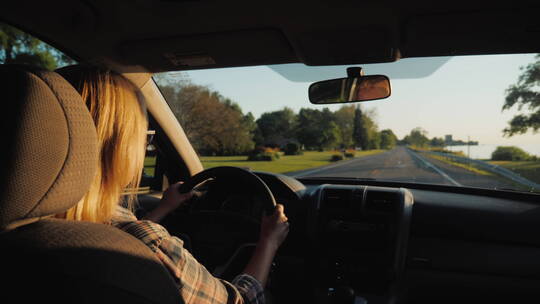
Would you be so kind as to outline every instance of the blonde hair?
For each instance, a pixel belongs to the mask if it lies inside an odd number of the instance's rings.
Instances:
[[[121,202],[122,192],[127,188],[137,187],[140,181],[144,164],[147,123],[146,112],[138,96],[135,86],[122,76],[113,72],[100,70],[93,68],[82,68],[74,73],[70,72],[64,75],[78,90],[86,104],[93,118],[97,131],[99,154],[99,160],[98,169],[89,190],[79,202],[59,217],[67,219],[103,223],[109,223]],[[132,210],[135,194],[130,194],[125,197],[125,205]]]

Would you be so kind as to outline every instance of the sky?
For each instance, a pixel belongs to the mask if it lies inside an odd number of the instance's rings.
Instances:
[[[364,109],[375,109],[379,130],[391,128],[400,139],[414,128],[420,127],[428,131],[428,137],[443,137],[447,134],[452,134],[454,139],[478,141],[482,144],[511,145],[523,145],[540,144],[540,133],[534,134],[517,135],[510,138],[503,137],[502,132],[508,121],[519,111],[512,109],[502,112],[506,89],[512,84],[516,83],[520,73],[520,68],[534,61],[534,54],[514,55],[466,56],[452,57],[402,59],[394,63],[360,65],[367,74],[385,74],[390,78],[393,95],[386,99],[360,103]],[[312,82],[346,76],[346,66],[332,67],[309,67],[302,64],[265,66],[188,71],[187,75],[193,83],[207,86],[239,104],[245,113],[252,112],[256,118],[265,112],[280,110],[287,106],[296,112],[302,108],[318,108],[329,107],[332,111],[337,109],[342,105],[312,105],[308,99],[308,87]],[[290,75],[291,81],[282,75]]]

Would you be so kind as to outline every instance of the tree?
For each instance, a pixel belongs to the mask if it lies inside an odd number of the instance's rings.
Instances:
[[[292,109],[286,107],[283,109],[278,111],[263,113],[259,119],[256,122],[262,136],[265,145],[274,146],[278,146],[286,144],[286,142],[291,141],[295,136],[294,132],[296,125],[297,119],[296,115]]]
[[[321,112],[321,119],[318,123],[322,126],[321,135],[321,141],[320,145],[319,150],[336,148],[336,147],[341,140],[340,131],[338,126],[335,121],[335,117],[334,113],[327,108],[323,108]]]
[[[499,161],[519,161],[530,160],[534,157],[532,156],[520,148],[513,146],[498,146],[492,154],[491,159]]]
[[[442,138],[433,137],[430,141],[430,146],[435,147],[444,147],[446,144],[445,140]]]
[[[381,143],[380,146],[381,149],[393,149],[396,145],[397,141],[397,137],[393,132],[391,129],[385,129],[380,132]]]
[[[322,150],[335,147],[339,141],[339,128],[334,120],[333,113],[328,108],[324,108],[322,111],[315,109],[307,109],[303,108],[299,111],[298,118],[298,123],[296,131],[297,139],[305,148],[309,150],[313,149]]]
[[[369,142],[367,130],[366,130],[364,122],[364,116],[362,113],[360,106],[357,106],[355,110],[354,120],[353,125],[353,139],[355,144],[363,150],[367,150]]]
[[[0,63],[9,64],[26,64],[39,67],[50,70],[53,70],[59,66],[71,63],[74,63],[74,61],[61,52],[38,39],[26,33],[6,24],[0,23]]]
[[[298,123],[296,131],[296,135],[299,142],[303,145],[305,149],[309,150],[314,149],[318,149],[320,144],[319,140],[320,138],[318,133],[320,132],[320,127],[318,123],[319,115],[318,110],[314,109],[309,109],[301,108],[298,114]]]
[[[367,149],[380,149],[381,142],[381,138],[378,129],[378,125],[376,122],[376,109],[369,109],[371,110],[364,111],[362,115],[363,127],[367,135]]]
[[[525,114],[519,114],[513,117],[509,122],[508,127],[503,130],[504,136],[512,136],[516,134],[524,134],[531,128],[535,134],[540,128],[540,93],[538,89],[540,84],[540,53],[535,56],[536,61],[520,69],[524,71],[519,77],[517,83],[510,86],[506,91],[505,103],[503,106],[503,110],[509,109],[516,105],[520,111],[526,106],[531,113]]]
[[[253,115],[250,111],[247,114],[243,116],[242,121],[242,123],[245,129],[248,130],[251,135],[252,138],[255,143],[255,145],[262,145],[264,140]]]
[[[371,109],[363,112],[360,106],[356,106],[354,110],[353,126],[352,135],[352,141],[359,147],[363,150],[374,149],[380,149],[381,145],[382,137],[378,130],[378,125],[376,121],[376,109]]]
[[[404,140],[403,140],[406,144],[420,147],[424,147],[427,146],[430,141],[427,136],[427,131],[419,127],[412,129],[409,135],[405,136]]]
[[[348,106],[343,106],[338,110],[334,112],[335,123],[338,127],[339,136],[340,140],[339,145],[342,148],[346,148],[353,147],[355,143],[353,139],[353,134],[355,111],[355,105],[350,105]]]
[[[251,113],[244,115],[240,107],[230,99],[225,98],[218,93],[210,90],[206,87],[189,83],[185,85],[176,87],[164,85],[160,86],[162,92],[179,122],[183,127],[186,134],[197,151],[204,155],[231,155],[244,154],[254,148],[253,137],[256,131]]]

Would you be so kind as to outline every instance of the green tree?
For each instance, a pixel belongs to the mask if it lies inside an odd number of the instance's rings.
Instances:
[[[369,145],[368,144],[369,149],[380,149],[382,140],[380,132],[379,132],[375,130],[375,131],[370,134]]]
[[[445,140],[442,138],[433,137],[430,141],[430,146],[435,147],[444,147],[446,144]]]
[[[347,106],[342,106],[341,108],[334,112],[335,123],[337,124],[338,128],[340,142],[338,143],[341,148],[346,148],[353,147],[355,143],[353,139],[353,134],[355,111],[355,105],[349,105]]]
[[[242,123],[245,129],[248,130],[251,135],[252,138],[255,143],[255,145],[262,145],[264,140],[253,115],[250,111],[247,114],[243,116],[242,121]]]
[[[397,141],[397,137],[393,132],[391,129],[385,129],[380,132],[381,141],[380,148],[383,149],[393,149],[396,145]]]
[[[223,150],[222,154],[233,155],[244,154],[253,149],[255,146],[253,139],[255,134],[256,124],[253,115],[250,113],[244,115],[240,106],[229,99],[224,99],[220,94],[218,100],[222,101],[228,109],[225,113],[229,118],[231,125],[238,128],[238,129],[230,135],[227,139],[228,144],[227,149]]]
[[[232,155],[245,154],[254,148],[253,137],[256,131],[254,124],[254,119],[251,113],[244,115],[239,105],[206,87],[189,83],[179,86],[160,85],[161,91],[194,147],[202,155]]]
[[[363,150],[368,150],[369,140],[367,131],[365,127],[364,120],[365,117],[362,112],[360,106],[357,106],[355,110],[354,120],[353,125],[353,139],[355,144]]]
[[[370,109],[372,110],[363,111],[362,116],[363,127],[367,135],[367,149],[380,149],[381,142],[381,138],[380,134],[378,130],[378,125],[376,122],[376,113],[375,109]]]
[[[419,127],[412,129],[409,135],[405,136],[404,140],[403,140],[406,144],[420,147],[424,147],[427,146],[430,141],[428,137],[427,136],[427,131]]]
[[[340,137],[339,127],[334,120],[334,114],[328,108],[324,108],[322,111],[315,109],[306,109],[304,108],[299,111],[298,118],[298,124],[296,130],[297,139],[306,149],[311,150],[315,149],[322,150],[335,147],[339,141]]]
[[[516,134],[521,134],[525,133],[531,128],[535,134],[540,128],[540,93],[539,89],[540,83],[540,54],[536,54],[535,59],[536,61],[530,64],[525,67],[521,67],[522,73],[519,77],[517,83],[510,86],[506,91],[505,103],[503,106],[503,110],[509,109],[516,105],[520,111],[525,107],[530,111],[530,113],[524,114],[518,114],[511,119],[507,128],[502,131],[507,136],[512,136]]]
[[[259,119],[256,122],[265,145],[274,146],[278,146],[286,144],[286,142],[292,140],[295,136],[294,131],[296,127],[297,117],[292,109],[286,107],[283,109],[278,111],[263,113]]]
[[[296,131],[296,136],[298,140],[307,150],[318,149],[319,143],[319,139],[318,132],[320,132],[320,127],[317,122],[319,117],[318,113],[319,111],[315,109],[309,109],[301,108],[298,114],[298,123]]]
[[[53,70],[59,66],[74,63],[74,61],[61,52],[38,39],[26,33],[6,24],[0,23],[0,63],[7,64],[26,64],[39,67],[50,70]]]
[[[336,148],[341,141],[342,141],[340,132],[339,127],[335,122],[336,118],[334,113],[327,108],[323,108],[321,112],[321,119],[319,123],[322,127],[321,133],[321,137],[320,150],[325,149],[331,149]]]
[[[492,154],[491,158],[492,160],[507,161],[521,161],[533,159],[533,157],[529,154],[520,148],[513,146],[498,146]]]

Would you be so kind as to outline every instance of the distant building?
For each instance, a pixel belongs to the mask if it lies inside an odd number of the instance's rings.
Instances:
[[[445,140],[444,138],[445,144],[445,145],[450,146],[472,145],[477,145],[480,143],[477,141],[471,141],[455,140],[453,139],[453,135],[445,135]]]

